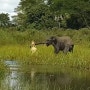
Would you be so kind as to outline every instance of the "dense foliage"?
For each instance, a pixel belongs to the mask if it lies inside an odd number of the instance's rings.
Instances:
[[[14,19],[19,26],[27,28],[45,29],[60,28],[66,28],[79,29],[84,27],[88,27],[89,29],[90,23],[90,16],[89,18],[90,14],[90,1],[88,0],[21,0],[17,8],[16,7],[16,11],[18,14]]]
[[[8,14],[1,13],[0,16],[0,27],[9,27],[13,26],[17,28],[19,30],[25,30],[26,28],[35,29],[39,29],[37,30],[44,29],[51,29],[55,28],[54,29],[62,28],[69,29],[67,28],[75,29],[86,28],[90,29],[90,0],[22,0],[18,3],[20,4],[15,8],[15,13],[16,11],[17,15],[12,17],[13,19],[11,23],[10,20],[10,19]]]
[[[9,16],[8,14],[1,13],[0,16],[0,27],[8,27],[10,25],[10,21]]]

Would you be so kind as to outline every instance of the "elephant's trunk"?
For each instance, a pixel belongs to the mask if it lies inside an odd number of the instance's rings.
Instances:
[[[46,44],[45,42],[41,43],[35,43],[35,45]]]

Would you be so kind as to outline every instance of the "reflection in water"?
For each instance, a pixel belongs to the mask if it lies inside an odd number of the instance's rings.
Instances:
[[[20,68],[18,64],[16,62],[11,65],[12,64],[12,60],[11,63],[9,60],[9,65],[7,62],[7,64],[10,68],[10,72],[7,72],[3,80],[0,80],[0,90],[90,90],[90,72],[84,71],[80,71],[76,70],[78,71],[73,70],[69,71],[65,70],[58,70],[58,73],[56,69],[56,71],[51,70],[53,71],[46,71],[46,67],[42,68],[42,67],[41,65],[41,69],[43,69],[43,71],[37,70],[37,68],[33,67],[28,67],[29,70],[24,71],[20,70],[19,72],[18,68]]]
[[[11,71],[9,75],[6,75],[5,80],[4,79],[3,83],[5,87],[8,86],[7,88],[11,89],[9,88],[11,88],[15,90],[18,90],[19,80],[18,79],[18,75],[17,71],[12,71],[12,73]]]
[[[5,64],[9,67],[10,71],[6,73],[4,79],[1,83],[1,89],[0,90],[19,90],[19,80],[18,76],[19,78],[19,73],[17,72],[18,68],[18,64],[14,61],[5,61]]]

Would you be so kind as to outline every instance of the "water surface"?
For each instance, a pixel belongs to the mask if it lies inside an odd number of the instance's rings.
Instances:
[[[0,78],[0,90],[90,90],[90,71],[86,70],[81,70],[73,69],[63,68],[63,69],[58,66],[42,65],[28,65],[28,64],[23,66],[15,61],[7,61],[3,62],[8,66],[9,70],[5,73],[3,78]]]

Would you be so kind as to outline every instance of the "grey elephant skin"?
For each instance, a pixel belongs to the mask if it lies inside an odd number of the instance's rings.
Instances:
[[[47,46],[52,45],[54,47],[54,51],[57,55],[59,52],[59,51],[63,51],[66,55],[68,51],[69,52],[73,52],[74,44],[72,40],[69,36],[64,36],[60,37],[56,36],[54,36],[50,37],[50,38],[46,40],[46,44]]]

